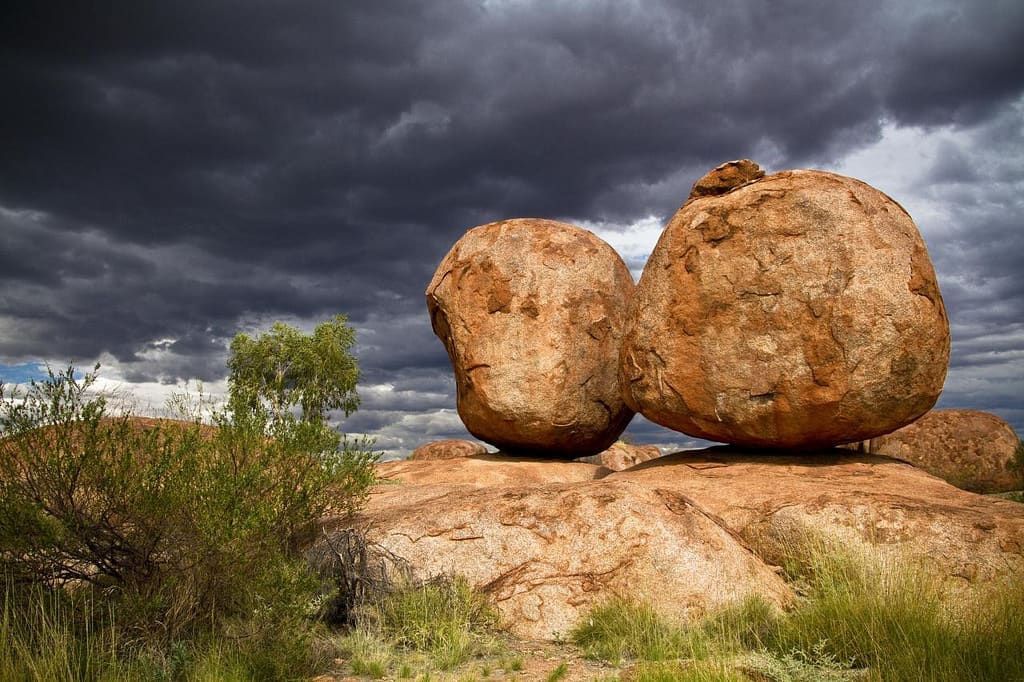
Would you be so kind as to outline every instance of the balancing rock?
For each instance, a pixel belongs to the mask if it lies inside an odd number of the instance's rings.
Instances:
[[[649,259],[633,297],[620,356],[620,377],[626,403],[654,422],[695,437],[753,447],[810,448],[872,438],[910,423],[933,406],[943,385],[949,358],[949,325],[932,264],[913,220],[895,201],[861,181],[827,172],[798,169],[760,177],[755,163],[744,161],[724,164],[696,184],[690,198],[671,219]]]
[[[616,367],[628,303],[635,284],[620,256],[606,243],[582,228],[550,220],[523,218],[492,223],[469,230],[444,257],[425,293],[434,331],[446,347],[456,378],[458,412],[470,434],[509,453],[568,459],[600,452],[615,442],[633,415],[620,396]]]

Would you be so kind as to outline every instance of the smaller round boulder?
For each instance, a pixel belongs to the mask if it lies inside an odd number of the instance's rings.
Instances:
[[[446,347],[455,374],[458,413],[469,433],[507,453],[568,460],[602,451],[616,440],[634,415],[620,396],[616,365],[628,303],[635,285],[627,267],[613,248],[586,229],[550,220],[526,218],[496,222],[470,229],[443,258],[425,294],[434,331]]]
[[[1024,453],[1019,439],[1011,426],[997,416],[987,412],[970,410],[933,410],[916,421],[892,433],[871,439],[869,446],[870,452],[904,460],[962,489],[980,493],[1003,492],[1024,489]]]
[[[487,455],[487,449],[481,444],[473,441],[456,439],[429,442],[419,447],[410,454],[409,460],[444,460]]]

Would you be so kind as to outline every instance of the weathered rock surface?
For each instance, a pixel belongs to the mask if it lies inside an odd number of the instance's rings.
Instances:
[[[872,553],[902,557],[949,580],[952,588],[1024,575],[1024,505],[965,492],[904,462],[885,457],[835,449],[823,450],[812,457],[744,452],[738,448],[713,448],[669,455],[608,476],[603,481],[626,480],[676,492],[715,517],[750,544],[766,562],[779,562],[794,552],[794,545],[803,539],[830,538],[849,546],[870,547]]]
[[[1019,438],[1011,426],[997,416],[987,412],[970,410],[933,410],[912,423],[892,433],[871,439],[868,448],[870,452],[902,459],[960,488],[981,493],[990,493],[1024,489],[1024,461],[1018,461]]]
[[[944,306],[924,243],[910,216],[886,195],[857,180],[821,171],[787,171],[747,182],[753,171],[737,171],[741,185],[720,195],[692,196],[673,217],[654,249],[635,292],[620,357],[621,380],[626,404],[655,422],[690,435],[711,440],[758,447],[811,448],[870,438],[906,425],[932,407],[942,387],[949,359],[949,329]]]
[[[582,228],[549,220],[513,219],[471,228],[443,259],[425,293],[434,331],[446,346],[456,377],[458,414],[472,435],[505,451],[570,459],[604,450],[620,435],[634,413],[622,402],[615,368],[628,302],[634,286],[630,273],[620,257],[609,245]]]
[[[436,460],[478,456],[487,454],[487,449],[479,443],[473,441],[457,439],[449,439],[430,442],[423,445],[414,450],[409,456],[409,460]]]
[[[782,606],[793,597],[773,565],[796,558],[820,541],[831,540],[878,557],[907,561],[936,573],[953,593],[1024,574],[1024,505],[964,492],[906,463],[886,457],[831,449],[806,457],[745,452],[736,448],[714,448],[661,457],[594,481],[590,478],[605,470],[593,464],[510,459],[502,456],[380,464],[377,471],[389,481],[376,487],[358,521],[382,547],[407,560],[416,578],[461,574],[490,596],[516,635],[544,640],[568,631],[594,605],[616,594],[647,600],[670,618],[695,616],[753,593]]]
[[[691,189],[690,197],[713,196],[723,194],[745,184],[764,177],[765,173],[756,163],[748,159],[727,162],[719,165],[696,182]]]
[[[385,485],[372,495],[363,516],[372,539],[391,552],[408,560],[415,577],[425,579],[438,575],[461,574],[488,594],[515,635],[533,639],[549,639],[568,632],[593,606],[621,593],[654,603],[669,618],[693,617],[753,593],[779,605],[791,599],[790,591],[776,572],[760,561],[740,540],[679,494],[634,482],[585,481],[538,484],[532,475],[517,483],[493,486],[468,485]],[[582,463],[548,463],[544,466],[598,467]],[[471,463],[470,459],[412,464]]]
[[[660,450],[655,445],[635,445],[618,441],[606,450],[598,454],[580,458],[578,461],[596,464],[613,471],[621,471],[640,463],[661,456]]]
[[[388,481],[409,485],[469,485],[479,487],[511,485],[534,485],[547,483],[592,481],[599,476],[601,467],[590,463],[567,461],[554,461],[495,453],[456,459],[427,461],[397,460],[379,463],[376,467],[377,476]]]

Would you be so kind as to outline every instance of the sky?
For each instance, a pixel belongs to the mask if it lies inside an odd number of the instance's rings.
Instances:
[[[455,411],[455,385],[445,349],[431,331],[423,293],[438,263],[466,229],[495,220],[526,216],[558,219],[591,229],[619,251],[637,278],[662,229],[698,177],[725,160],[751,157],[768,171],[816,167],[860,178],[890,195],[913,215],[933,259],[951,323],[953,356],[939,407],[991,410],[1024,434],[1024,4],[1017,0],[850,2],[447,0],[437,2],[209,0],[83,2],[14,2],[0,24],[0,378],[9,385],[40,376],[41,366],[101,366],[101,385],[131,391],[141,411],[159,412],[167,396],[188,386],[216,395],[226,389],[227,344],[237,332],[260,333],[277,319],[307,330],[341,312],[357,331],[361,409],[340,423],[345,432],[373,435],[386,457],[399,457],[431,439],[468,437]],[[637,417],[625,435],[670,451],[696,442]]]

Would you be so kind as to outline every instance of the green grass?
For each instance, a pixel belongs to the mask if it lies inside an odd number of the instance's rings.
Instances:
[[[149,682],[153,680],[231,681],[304,679],[326,667],[326,655],[311,644],[322,630],[313,622],[270,632],[258,616],[254,616],[233,632],[223,631],[168,642],[154,643],[125,629],[116,620],[116,610],[102,613],[103,603],[88,593],[74,595],[37,586],[17,586],[6,580],[0,600],[0,682],[81,682],[100,681]]]
[[[671,625],[662,619],[650,604],[632,602],[620,597],[616,597],[592,610],[589,616],[571,632],[571,641],[581,648],[587,657],[616,665],[628,660],[660,661],[691,656],[695,648],[701,648],[704,643],[696,634]]]
[[[497,634],[498,619],[496,613],[483,596],[472,589],[463,578],[434,580],[418,586],[408,586],[382,598],[376,603],[363,606],[357,627],[339,640],[340,649],[348,656],[353,673],[378,678],[385,676],[396,667],[400,676],[409,677],[414,668],[451,670],[479,656],[496,656],[502,653]]]
[[[796,682],[1024,680],[1024,586],[1018,582],[975,593],[970,603],[949,600],[934,580],[907,565],[820,547],[792,569],[804,597],[786,614],[754,597],[690,623],[670,623],[649,605],[616,598],[596,608],[570,634],[573,643],[589,657],[617,667],[607,678],[643,682],[717,682],[756,679]],[[345,658],[348,673],[371,679],[456,680],[520,677],[525,666],[522,657],[502,645],[495,611],[462,579],[451,579],[402,589],[365,608],[360,625],[341,637],[314,628],[286,637],[267,635],[257,617],[234,629],[157,648],[131,636],[114,624],[92,611],[98,604],[41,588],[14,590],[8,582],[0,606],[0,681],[182,680],[211,681],[307,679],[333,658]],[[565,679],[571,670],[564,660],[546,676],[552,680]]]
[[[1024,659],[1018,654],[1024,647],[1024,587],[1018,582],[991,589],[972,604],[949,602],[937,581],[922,571],[899,562],[872,560],[841,551],[825,549],[812,553],[809,568],[809,598],[781,620],[765,640],[770,650],[780,655],[796,653],[806,659],[824,659],[832,665],[848,662],[850,668],[867,667],[869,679],[896,682],[903,680],[1001,680],[1024,679]]]
[[[806,595],[789,613],[782,614],[758,599],[750,599],[693,624],[674,625],[658,615],[649,605],[616,599],[596,608],[572,633],[572,640],[590,657],[618,666],[631,666],[629,680],[743,680],[742,672],[765,679],[801,681],[862,679],[892,682],[925,680],[942,681],[1024,680],[1024,587],[1019,581],[990,589],[970,604],[950,600],[935,580],[923,572],[894,561],[882,561],[823,546],[810,552],[803,566],[793,568]]]
[[[546,677],[547,682],[557,682],[563,679],[568,673],[568,663],[562,662],[548,674],[547,679]]]

